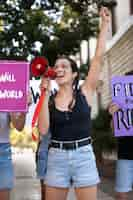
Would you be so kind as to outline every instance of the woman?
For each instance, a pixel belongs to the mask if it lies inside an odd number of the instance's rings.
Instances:
[[[45,78],[42,79],[41,87],[46,89],[46,94],[42,109],[39,115],[38,123],[38,127],[41,134],[46,134],[49,128],[51,133],[51,143],[48,155],[48,160],[46,178],[46,200],[66,200],[69,187],[73,184],[76,194],[78,200],[96,200],[97,189],[97,185],[99,182],[99,177],[97,171],[94,153],[93,155],[91,136],[90,130],[91,128],[90,121],[91,121],[90,117],[92,101],[92,96],[96,88],[99,75],[101,67],[100,68],[105,48],[105,42],[108,30],[108,27],[110,19],[110,14],[107,8],[102,8],[100,14],[102,19],[101,28],[97,44],[96,52],[94,58],[91,63],[90,70],[86,79],[80,88],[78,90],[78,80],[79,74],[78,69],[75,62],[69,58],[62,57],[56,60],[55,65],[55,70],[57,74],[56,80],[58,85],[59,85],[59,89],[54,97],[50,107],[48,106],[49,100],[49,80]]]
[[[10,122],[12,122],[14,127],[19,131],[20,131],[23,129],[25,121],[25,113],[14,113],[0,112],[0,199],[3,200],[9,200],[10,191],[13,187],[13,181],[14,177],[13,172],[13,167],[11,157],[11,150],[9,138],[10,124]]]

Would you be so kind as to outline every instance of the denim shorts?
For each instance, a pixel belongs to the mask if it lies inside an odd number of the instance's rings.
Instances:
[[[12,189],[14,185],[14,177],[13,166],[11,156],[11,148],[9,143],[0,143],[0,190],[7,189]]]
[[[96,166],[95,158],[91,144],[90,144],[80,147],[79,147],[74,150],[67,150],[56,148],[51,147],[49,150],[48,157],[47,171],[46,175],[46,179],[45,183],[49,186],[53,187],[68,188],[72,185],[77,188],[80,187],[93,186],[99,183],[99,177],[98,172]]]
[[[133,182],[133,160],[121,160],[121,159],[117,161],[116,172],[116,183],[115,190],[118,192],[128,192],[132,190]]]
[[[45,134],[47,135],[42,136],[42,138],[39,143],[37,152],[36,153],[36,170],[37,178],[41,180],[44,180],[46,175],[47,165],[48,152],[48,148],[50,141],[50,134]]]

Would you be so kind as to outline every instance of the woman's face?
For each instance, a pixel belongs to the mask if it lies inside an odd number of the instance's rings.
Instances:
[[[55,68],[54,66],[55,71],[57,74],[56,80],[59,85],[62,85],[72,83],[76,76],[77,75],[74,75],[78,73],[73,73],[72,70],[70,61],[65,58],[61,58],[57,60],[55,64]]]

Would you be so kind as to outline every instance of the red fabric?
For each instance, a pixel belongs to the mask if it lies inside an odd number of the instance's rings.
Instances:
[[[32,122],[32,136],[33,140],[37,141],[38,139],[33,130],[34,126],[35,127],[38,117],[39,114],[44,100],[45,95],[45,91],[43,90],[42,92],[39,100],[34,113],[33,115]]]

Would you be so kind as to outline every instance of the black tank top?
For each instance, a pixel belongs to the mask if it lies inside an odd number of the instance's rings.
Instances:
[[[91,112],[91,108],[88,104],[85,97],[82,93],[81,90],[78,90],[76,96],[76,101],[72,111],[61,111],[56,108],[55,105],[54,101],[53,100],[53,104],[50,110],[50,129],[52,137],[52,139],[60,141],[68,141],[77,140],[89,137],[90,136],[91,122],[91,115],[90,117]]]

